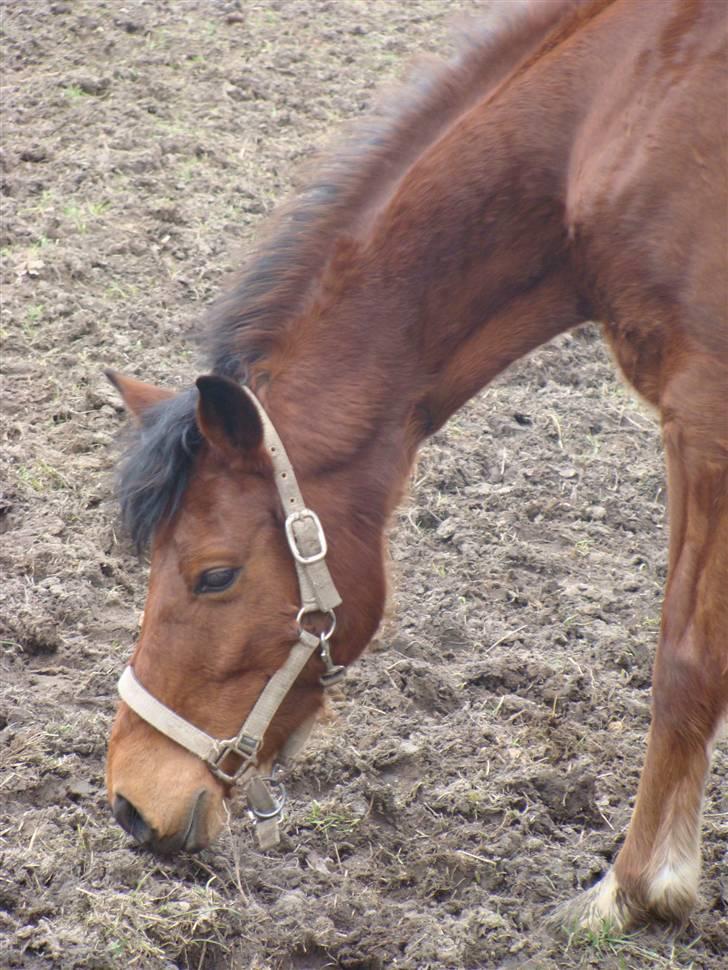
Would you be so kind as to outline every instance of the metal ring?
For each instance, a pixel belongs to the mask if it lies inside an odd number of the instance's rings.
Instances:
[[[321,634],[316,634],[322,643],[327,642],[332,636],[335,631],[337,622],[335,611],[331,609],[325,611],[315,610],[309,610],[306,606],[302,606],[298,612],[296,620],[300,632],[303,630],[301,623],[303,617],[309,613],[314,612],[323,612],[330,618],[331,624],[329,629],[325,632]]]
[[[248,811],[255,821],[262,821],[281,816],[287,800],[287,794],[285,786],[282,781],[274,779],[273,776],[266,776],[259,779],[269,786],[269,793],[274,802],[274,806],[267,810],[253,808],[249,806]]]

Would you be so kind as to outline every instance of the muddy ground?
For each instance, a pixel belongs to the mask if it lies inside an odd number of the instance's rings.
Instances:
[[[100,373],[105,365],[181,388],[196,376],[198,322],[265,214],[289,188],[298,164],[345,119],[364,111],[377,84],[403,72],[409,51],[446,49],[445,19],[455,6],[431,0],[294,0],[238,3],[209,0],[3,0],[2,295],[2,672],[0,716],[0,966],[27,968],[428,968],[723,967],[728,945],[726,745],[718,749],[706,804],[704,877],[695,921],[675,940],[653,932],[618,938],[607,933],[568,946],[541,934],[543,914],[603,873],[622,839],[636,787],[648,724],[649,682],[666,562],[664,478],[657,427],[617,382],[594,327],[564,337],[509,372],[454,419],[422,453],[410,497],[394,524],[391,547],[393,590],[390,616],[376,643],[333,699],[334,722],[321,728],[293,770],[286,832],[281,850],[260,855],[239,805],[218,845],[196,857],[157,861],[136,848],[110,817],[103,791],[105,743],[115,705],[115,681],[132,647],[145,591],[145,570],[118,529],[111,466],[124,415]]]

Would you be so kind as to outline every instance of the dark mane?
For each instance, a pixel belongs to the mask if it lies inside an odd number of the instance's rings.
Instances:
[[[235,283],[211,309],[206,336],[210,371],[246,382],[252,364],[265,357],[283,341],[310,288],[334,253],[337,238],[354,233],[367,213],[383,202],[418,156],[476,101],[483,98],[533,52],[549,30],[578,5],[578,0],[554,0],[529,4],[464,23],[455,55],[449,61],[423,60],[407,82],[384,93],[371,115],[355,122],[340,147],[315,162],[315,173],[288,205],[281,208]],[[152,408],[130,440],[120,467],[119,486],[123,522],[138,550],[145,548],[159,524],[174,513],[186,488],[200,440],[195,421],[196,390],[189,390]]]
[[[354,232],[364,216],[385,199],[417,157],[472,105],[486,95],[538,48],[548,29],[563,21],[566,13],[578,8],[579,0],[539,0],[463,21],[456,39],[456,52],[449,61],[422,57],[407,80],[382,92],[370,114],[354,122],[334,150],[317,158],[304,175],[304,187],[271,218],[247,264],[229,290],[216,302],[209,315],[209,359],[213,372],[245,381],[250,365],[267,356],[285,337],[310,289],[333,254],[337,238]]]

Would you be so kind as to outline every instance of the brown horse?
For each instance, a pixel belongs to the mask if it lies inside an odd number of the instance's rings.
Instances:
[[[161,850],[202,848],[215,838],[232,781],[260,773],[321,707],[324,680],[362,652],[380,623],[385,597],[384,532],[421,442],[508,365],[557,334],[588,320],[599,320],[625,377],[661,415],[666,452],[671,536],[668,579],[653,684],[653,726],[629,834],[608,876],[568,907],[563,919],[573,924],[626,926],[650,917],[684,921],[697,896],[702,798],[711,750],[728,703],[728,291],[725,145],[727,8],[722,0],[535,0],[506,21],[474,33],[451,63],[427,67],[353,134],[274,224],[237,284],[212,313],[210,374],[180,395],[111,374],[139,428],[119,477],[124,518],[138,547],[151,543],[151,576],[143,624],[111,735],[107,790],[117,818],[139,841]],[[279,692],[260,723],[261,693]]]

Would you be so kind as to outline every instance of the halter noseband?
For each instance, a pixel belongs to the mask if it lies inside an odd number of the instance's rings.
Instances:
[[[336,625],[335,608],[342,602],[326,564],[327,545],[322,525],[316,513],[305,505],[291,463],[276,430],[262,406],[250,389],[242,386],[258,411],[263,428],[263,442],[272,462],[276,486],[286,515],[285,533],[296,568],[302,604],[297,616],[299,630],[298,639],[282,667],[270,678],[237,735],[228,739],[217,739],[198,728],[162,703],[142,686],[130,665],[125,668],[118,683],[118,691],[123,701],[139,716],[156,729],[204,761],[214,775],[229,786],[242,779],[246,783],[249,808],[256,823],[256,834],[262,849],[279,842],[278,823],[283,804],[282,798],[274,798],[263,778],[257,774],[257,758],[266,731],[287,694],[316,649],[326,669],[320,679],[322,686],[329,687],[345,676],[346,667],[332,663],[329,642]],[[313,612],[328,614],[330,626],[322,635],[315,635],[302,628],[303,616]],[[305,727],[294,732],[284,748],[284,756],[303,745]],[[240,765],[230,774],[221,767],[230,754],[241,758]]]

